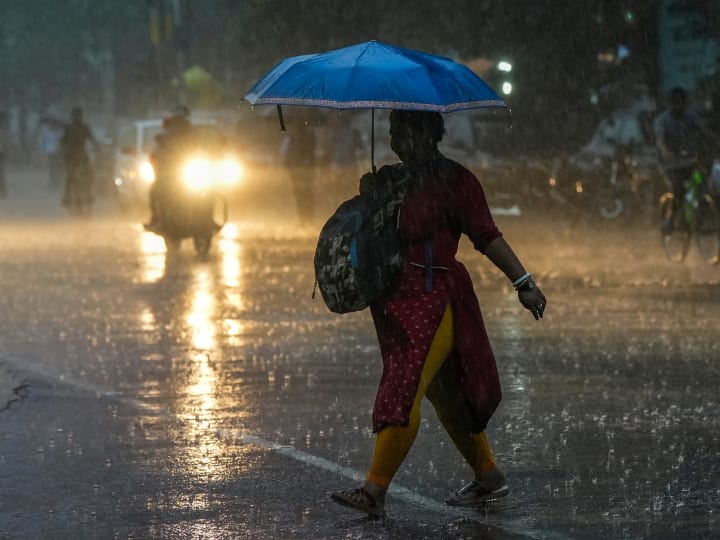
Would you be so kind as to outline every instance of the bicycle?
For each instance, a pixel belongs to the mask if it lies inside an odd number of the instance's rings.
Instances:
[[[707,183],[697,160],[693,162],[692,174],[685,184],[686,188],[684,199],[679,204],[675,204],[673,193],[669,192],[662,195],[659,202],[660,210],[662,244],[667,258],[674,262],[681,262],[685,260],[689,250],[691,238],[694,235],[700,254],[707,263],[717,265],[720,261],[720,212],[717,202],[708,191]]]

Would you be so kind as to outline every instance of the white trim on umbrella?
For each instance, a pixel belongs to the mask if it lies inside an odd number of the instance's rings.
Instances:
[[[272,97],[266,97],[259,98],[246,98],[251,105],[274,105],[311,106],[338,109],[394,109],[428,111],[447,113],[463,110],[483,108],[509,108],[503,100],[487,100],[453,103],[445,105],[422,103],[383,101],[341,101],[304,98]]]

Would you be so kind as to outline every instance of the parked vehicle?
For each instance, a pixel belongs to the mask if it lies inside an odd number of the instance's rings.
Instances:
[[[559,204],[572,207],[576,216],[594,220],[630,220],[649,216],[661,192],[662,179],[657,152],[650,127],[655,101],[645,96],[615,110],[599,123],[590,141],[572,155],[554,158],[547,180],[547,187],[551,193],[549,199]]]
[[[584,152],[579,153],[565,160],[556,157],[551,168],[547,182],[547,187],[550,192],[549,200],[558,205],[569,207],[576,217],[593,220],[622,221],[636,220],[648,216],[661,191],[661,176],[654,153],[649,154],[627,147],[617,147],[610,155],[594,155]]]

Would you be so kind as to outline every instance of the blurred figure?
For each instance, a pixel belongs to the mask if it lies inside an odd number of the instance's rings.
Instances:
[[[93,202],[92,187],[92,169],[90,156],[88,152],[89,145],[96,150],[99,146],[90,129],[83,119],[83,110],[79,107],[74,107],[71,113],[71,122],[64,130],[60,142],[65,170],[65,189],[62,204],[70,209],[75,208],[85,209]]]
[[[672,88],[670,96],[671,104],[669,108],[662,113],[655,119],[654,126],[655,139],[660,155],[662,167],[673,193],[673,215],[677,212],[680,202],[684,199],[686,191],[686,183],[692,174],[693,158],[702,157],[704,146],[715,137],[702,126],[700,118],[688,109],[688,103],[687,92],[681,87]],[[668,215],[662,223],[662,234],[670,234],[673,227],[673,217]]]
[[[7,146],[8,146],[7,142],[6,123],[6,114],[2,111],[0,111],[0,198],[4,198],[6,195],[5,170],[5,159]]]
[[[46,116],[41,119],[40,136],[40,147],[46,157],[49,177],[49,187],[54,190],[59,189],[62,182],[63,168],[63,162],[61,154],[61,141],[65,125],[64,123],[50,116]]]
[[[295,122],[291,122],[283,140],[280,151],[283,164],[289,174],[296,203],[298,215],[301,225],[306,226],[311,224],[315,211],[314,185],[315,181],[315,160],[316,138],[313,126],[309,116],[299,116]]]
[[[359,176],[359,170],[356,155],[356,149],[361,145],[360,137],[358,133],[353,127],[349,119],[340,118],[334,129],[330,157],[330,163],[332,179],[335,183],[355,182]]]
[[[164,215],[169,209],[169,201],[179,181],[179,168],[183,158],[187,156],[196,143],[195,132],[189,120],[190,112],[188,108],[183,105],[175,105],[163,119],[163,131],[155,137],[155,145],[151,153],[150,159],[155,173],[155,180],[150,188],[149,197],[151,215],[150,222],[147,226],[151,230],[158,227],[162,221]]]

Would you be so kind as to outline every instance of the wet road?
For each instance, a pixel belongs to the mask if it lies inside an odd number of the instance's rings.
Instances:
[[[499,364],[505,397],[487,432],[497,458],[507,474],[512,495],[484,511],[456,511],[441,504],[446,496],[471,478],[428,406],[416,444],[397,477],[385,521],[368,521],[329,502],[329,491],[354,484],[368,466],[371,452],[370,412],[381,365],[368,312],[337,317],[312,298],[314,234],[236,217],[215,244],[208,260],[197,260],[188,244],[177,256],[167,257],[160,239],[144,232],[136,221],[102,214],[87,221],[71,221],[61,214],[24,220],[9,211],[0,218],[0,273],[3,289],[0,317],[0,375],[16,389],[14,402],[0,414],[0,538],[489,538],[716,538],[720,536],[720,343],[720,268],[705,266],[694,249],[684,265],[666,263],[652,229],[573,226],[541,216],[499,219],[499,224],[550,300],[546,318],[538,323],[520,307],[509,284],[489,263],[463,243],[461,254],[473,277]]]

